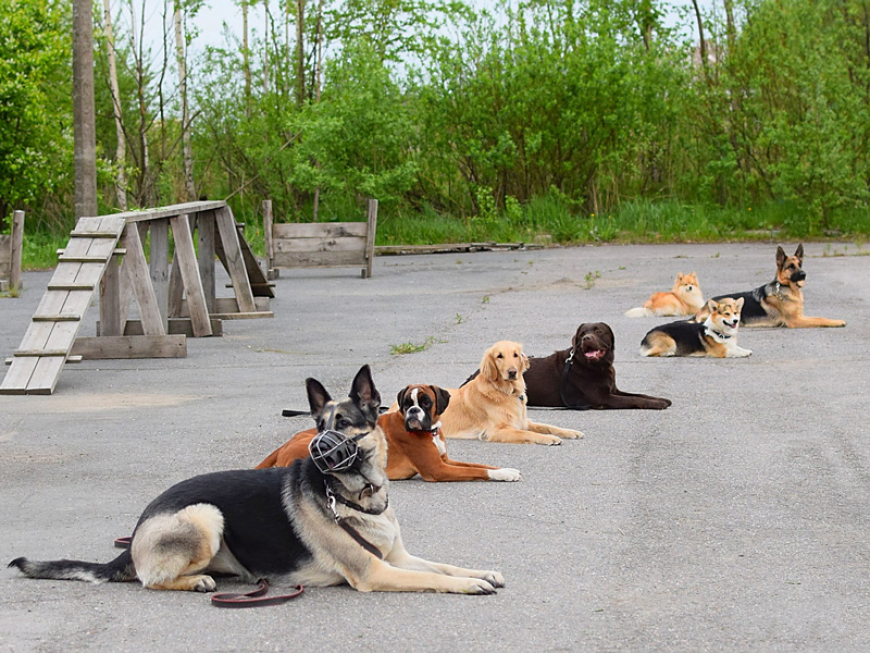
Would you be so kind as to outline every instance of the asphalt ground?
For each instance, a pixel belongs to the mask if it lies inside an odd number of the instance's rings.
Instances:
[[[431,560],[502,571],[508,585],[493,596],[359,593],[347,587],[313,588],[284,606],[232,611],[215,609],[204,594],[148,591],[137,585],[28,580],[13,569],[0,570],[0,651],[445,651],[869,651],[870,647],[868,365],[870,311],[867,246],[806,244],[806,314],[846,319],[845,329],[742,329],[738,343],[754,352],[749,359],[645,359],[637,353],[642,336],[662,320],[622,316],[657,290],[669,290],[677,271],[697,271],[705,296],[750,289],[773,279],[776,244],[715,244],[707,245],[615,246],[377,258],[373,278],[361,280],[356,270],[282,271],[272,303],[275,319],[224,321],[224,337],[188,340],[188,358],[83,362],[66,366],[53,396],[0,396],[0,562],[19,557],[108,561],[116,555],[112,538],[129,534],[146,503],[173,483],[202,472],[254,466],[293,433],[311,425],[310,417],[282,418],[282,408],[307,408],[303,379],[313,375],[336,396],[344,396],[357,369],[368,362],[386,404],[409,382],[457,386],[476,368],[485,349],[498,339],[518,340],[532,356],[568,347],[575,329],[584,321],[607,321],[615,331],[618,387],[673,399],[667,411],[530,411],[530,418],[584,431],[586,438],[554,447],[449,441],[453,458],[520,469],[521,483],[426,483],[418,479],[392,483],[391,492],[409,552]],[[51,275],[49,271],[25,273],[22,297],[0,300],[0,357],[9,356],[19,344]],[[392,345],[429,345],[418,353],[392,355]],[[81,334],[92,336],[98,308],[91,308]],[[248,586],[223,580],[218,589],[238,592]]]

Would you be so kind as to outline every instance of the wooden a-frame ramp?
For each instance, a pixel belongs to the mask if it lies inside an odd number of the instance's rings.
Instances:
[[[186,357],[186,335],[198,337],[221,334],[221,319],[273,317],[268,305],[273,292],[225,202],[201,201],[142,211],[79,219],[66,248],[59,253],[58,265],[19,348],[8,362],[11,366],[0,386],[0,394],[52,394],[65,363],[84,359],[174,357]],[[85,312],[99,289],[100,317],[97,337],[77,338]],[[215,297],[215,254],[222,261],[230,277],[235,296],[230,298]],[[125,319],[133,297],[138,305],[140,321]],[[170,270],[169,247],[170,228],[175,242],[175,258]],[[142,243],[150,229],[150,261],[146,259]],[[193,243],[194,227],[198,233],[199,259]]]

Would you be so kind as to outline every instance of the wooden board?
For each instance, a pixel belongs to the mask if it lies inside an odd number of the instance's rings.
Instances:
[[[71,354],[80,357],[84,360],[124,359],[145,358],[182,358],[187,356],[186,335],[173,335],[151,336],[143,335],[131,336],[104,336],[79,338],[75,340]]]

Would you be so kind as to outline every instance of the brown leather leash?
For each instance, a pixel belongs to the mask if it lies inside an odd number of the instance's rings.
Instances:
[[[269,585],[267,579],[263,578],[257,581],[258,589],[245,593],[220,593],[212,595],[211,602],[215,607],[232,608],[261,607],[282,604],[302,594],[304,590],[303,585],[296,585],[294,592],[281,595],[263,596],[269,591]]]
[[[305,588],[301,585],[295,585],[295,591],[289,594],[264,596],[269,590],[269,583],[264,577],[257,581],[258,588],[246,593],[234,593],[228,592],[213,594],[210,602],[216,607],[231,608],[262,607],[282,604],[302,594]],[[114,547],[124,549],[131,547],[132,537],[128,536],[114,539]]]

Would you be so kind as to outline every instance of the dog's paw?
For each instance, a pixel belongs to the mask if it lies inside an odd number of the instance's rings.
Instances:
[[[488,470],[489,480],[498,481],[503,481],[512,482],[521,480],[521,475],[518,470],[510,468],[499,468],[501,469]]]
[[[566,439],[579,439],[584,437],[584,434],[582,432],[571,430],[567,430],[560,436]]]
[[[505,582],[504,578],[501,573],[494,571],[483,571],[482,574],[482,579],[486,581],[496,588],[501,588],[505,587]]]
[[[458,590],[460,593],[471,594],[496,594],[496,587],[485,579],[471,578],[467,579],[461,579],[460,585]]]
[[[548,446],[558,446],[562,444],[562,441],[559,437],[547,435],[541,435],[535,439],[535,443]]]
[[[192,586],[192,591],[207,593],[215,591],[216,587],[216,583],[212,577],[207,575],[196,576],[191,579],[196,581]]]

